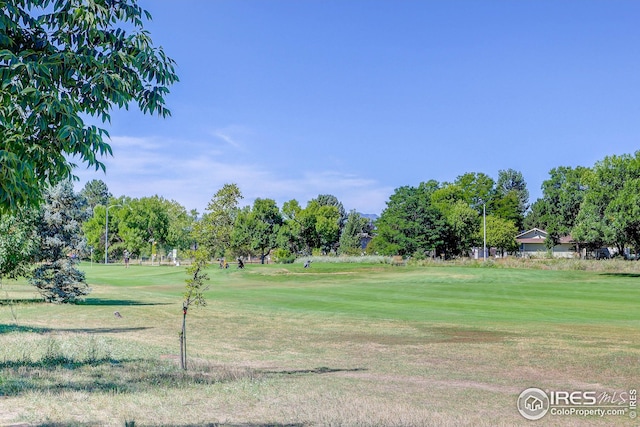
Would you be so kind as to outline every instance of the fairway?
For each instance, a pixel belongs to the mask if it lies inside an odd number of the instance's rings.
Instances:
[[[185,375],[177,366],[185,275],[184,267],[82,265],[93,292],[79,305],[49,305],[38,302],[33,288],[21,282],[3,282],[0,298],[0,425],[19,423],[34,425],[124,425],[126,420],[147,426],[217,424],[239,426],[278,425],[368,425],[391,426],[456,425],[531,425],[515,408],[519,393],[528,388],[623,394],[640,387],[640,279],[637,274],[463,267],[395,267],[383,264],[314,263],[308,270],[301,265],[248,265],[245,270],[211,268],[206,307],[190,309],[187,319],[187,339],[190,368]],[[539,425],[637,425],[628,413],[609,417],[545,416]]]

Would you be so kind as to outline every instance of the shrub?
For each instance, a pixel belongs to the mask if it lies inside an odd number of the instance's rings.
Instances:
[[[295,257],[290,251],[286,249],[279,248],[275,250],[273,254],[273,258],[276,263],[289,264],[294,262],[295,261]]]

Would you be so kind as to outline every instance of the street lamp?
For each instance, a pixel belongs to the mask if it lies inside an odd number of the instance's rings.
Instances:
[[[483,261],[486,261],[486,203],[483,203],[483,230],[484,234],[483,247]]]
[[[108,263],[108,221],[109,219],[108,214],[109,208],[118,206],[122,206],[122,204],[115,204],[113,205],[107,206],[106,210],[106,214],[105,235],[105,265],[109,264]]]

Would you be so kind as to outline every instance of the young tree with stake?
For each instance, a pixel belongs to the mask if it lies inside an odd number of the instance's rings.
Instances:
[[[210,288],[204,282],[210,279],[205,270],[207,265],[208,253],[202,249],[198,249],[192,253],[194,260],[193,264],[186,269],[189,277],[186,281],[186,290],[184,294],[183,309],[183,316],[182,329],[180,333],[180,350],[181,368],[186,371],[187,368],[186,324],[186,319],[189,308],[192,304],[196,306],[206,306],[206,301],[203,294]]]

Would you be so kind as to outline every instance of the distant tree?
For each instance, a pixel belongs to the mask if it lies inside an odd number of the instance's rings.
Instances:
[[[518,230],[521,230],[524,226],[524,216],[521,212],[520,199],[519,201],[518,194],[514,191],[510,191],[505,194],[499,196],[494,199],[493,205],[489,211],[498,218],[513,222]]]
[[[495,190],[495,181],[490,177],[483,173],[466,173],[457,177],[455,183],[457,187],[461,189],[463,199],[481,215],[483,211],[483,204],[487,204],[489,214],[491,211],[492,202],[496,195]]]
[[[413,255],[414,253],[439,255],[445,253],[446,249],[445,239],[448,231],[448,227],[445,218],[439,209],[431,204],[431,195],[439,188],[439,184],[434,180],[420,184],[417,188],[407,186],[398,188],[391,196],[386,208],[376,222],[377,235],[370,244],[382,255]]]
[[[506,220],[513,219],[518,229],[522,229],[525,215],[529,207],[529,193],[522,173],[513,169],[499,170],[498,179],[496,185],[496,191],[498,195],[498,199],[508,199],[508,203],[502,202],[501,206],[504,212],[499,216]],[[508,214],[504,209],[508,205],[514,204],[510,201],[515,198],[516,202],[514,207],[516,211],[512,214]]]
[[[195,237],[197,242],[208,250],[212,257],[223,257],[226,250],[230,247],[231,237],[238,212],[239,201],[243,198],[242,194],[237,184],[225,184],[221,189],[217,191],[208,204],[206,211],[201,220],[195,224]]]
[[[167,57],[162,49],[154,47],[148,32],[143,28],[143,19],[150,19],[150,14],[138,6],[136,0],[95,0],[88,2],[81,0],[0,0],[0,76],[3,83],[0,104],[0,207],[5,210],[38,203],[46,185],[73,177],[73,158],[97,169],[106,169],[97,156],[111,154],[111,148],[104,140],[106,130],[85,123],[84,119],[88,116],[107,122],[114,107],[127,108],[134,101],[144,113],[156,113],[164,117],[170,115],[163,102],[169,86],[179,79],[174,71],[174,61]]]
[[[142,255],[151,255],[153,251],[152,247],[155,243],[157,248],[171,249],[167,246],[171,219],[169,211],[172,203],[160,196],[156,195],[137,199],[123,199],[113,214],[109,213],[109,229],[111,230],[112,218],[117,216],[118,233],[112,237],[111,231],[109,237],[110,252],[114,252],[118,257],[126,248],[131,254]],[[116,241],[111,243],[112,238]]]
[[[580,167],[575,168],[567,167],[556,167],[549,172],[549,178],[542,183],[543,196],[532,205],[531,211],[527,217],[526,222],[530,228],[536,227],[547,231],[549,237],[547,241],[550,248],[558,244],[560,238],[570,234],[574,226],[588,187],[587,183],[591,172],[590,168]]]
[[[525,230],[529,230],[535,228],[546,230],[547,228],[547,207],[544,200],[541,198],[535,201],[531,206],[524,219],[523,224]]]
[[[479,213],[461,199],[454,203],[443,213],[448,226],[447,241],[446,239],[447,252],[452,255],[464,255],[478,243],[477,234],[479,227]]]
[[[73,302],[87,294],[91,291],[85,281],[84,273],[75,267],[81,254],[86,250],[86,244],[81,234],[81,224],[90,214],[85,198],[73,192],[73,186],[70,181],[63,181],[54,187],[50,188],[45,195],[45,201],[38,219],[38,247],[37,257],[40,263],[34,270],[30,282],[37,288],[46,301],[62,303]]]
[[[637,192],[640,187],[640,150],[633,155],[609,156],[595,164],[592,173],[588,174],[586,181],[588,189],[580,206],[580,210],[571,234],[579,242],[586,243],[589,248],[594,248],[606,245],[616,246],[621,255],[627,245],[639,246],[638,237],[640,226],[639,211],[637,203],[640,202]]]
[[[86,183],[84,187],[79,193],[86,198],[89,206],[93,209],[98,205],[106,206],[109,200],[112,196],[108,189],[107,185],[101,180],[95,180],[95,179]]]
[[[288,249],[291,253],[309,255],[316,249],[326,253],[336,251],[339,244],[341,225],[341,216],[339,207],[332,203],[328,204],[320,204],[317,199],[312,199],[303,210],[295,199],[283,204],[283,217],[284,223],[279,236],[279,246]]]
[[[257,198],[251,208],[239,210],[232,236],[232,245],[238,248],[248,248],[259,253],[261,259],[261,263],[264,263],[271,250],[277,247],[279,230],[283,222],[282,216],[274,200]]]
[[[628,180],[609,205],[606,210],[608,215],[613,218],[612,223],[613,228],[620,231],[624,238],[626,244],[632,247],[638,254],[640,250],[640,174],[634,178]],[[624,252],[624,248],[621,248],[620,254]],[[640,161],[640,158],[636,160]]]
[[[486,225],[487,247],[491,247],[496,248],[501,251],[503,257],[505,252],[512,252],[516,251],[518,247],[515,238],[518,233],[518,229],[515,224],[511,221],[491,215],[486,216]],[[478,234],[479,239],[484,237],[484,230],[482,225]]]
[[[29,209],[19,210],[12,214],[4,213],[0,213],[0,281],[4,278],[16,278],[22,276],[26,276],[30,269],[31,263],[37,247],[37,225],[38,211],[34,209],[30,208]]]
[[[190,250],[193,242],[193,229],[196,218],[191,214],[187,212],[186,208],[174,200],[166,200],[165,203],[168,215],[168,226],[165,247],[167,251],[171,251],[175,249],[182,251]]]
[[[353,210],[348,215],[339,240],[339,253],[346,255],[358,255],[362,253],[362,236],[370,230],[370,220]]]
[[[312,201],[305,210],[315,216],[315,233],[318,239],[318,247],[323,254],[328,254],[336,250],[339,243],[340,232],[341,228],[341,217],[338,207],[331,205],[319,205]]]
[[[339,221],[339,225],[341,229],[347,218],[347,213],[344,208],[343,204],[333,195],[327,194],[322,194],[310,202],[316,201],[320,206],[333,206],[337,208],[339,215],[340,220]]]
[[[303,210],[297,200],[293,199],[292,200],[285,202],[281,210],[283,219],[283,224],[280,228],[278,238],[278,247],[293,255],[304,254],[310,255],[310,251],[306,252],[305,240],[304,240],[302,231],[301,214]]]

